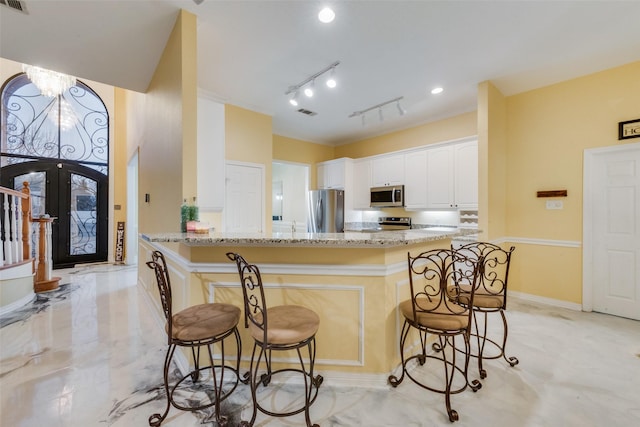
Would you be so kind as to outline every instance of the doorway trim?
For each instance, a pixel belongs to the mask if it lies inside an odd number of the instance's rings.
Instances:
[[[139,163],[138,150],[136,150],[131,157],[127,165],[127,193],[125,241],[125,261],[127,265],[137,265],[138,261],[138,167]]]
[[[592,196],[593,180],[593,174],[598,156],[609,153],[640,150],[640,143],[628,143],[621,145],[604,147],[589,149],[585,149],[584,154],[583,181],[583,244],[582,267],[583,284],[582,297],[582,310],[586,312],[593,312],[593,296],[594,286],[591,274],[591,260],[593,257],[593,246],[594,242],[593,229],[593,205],[596,199]]]

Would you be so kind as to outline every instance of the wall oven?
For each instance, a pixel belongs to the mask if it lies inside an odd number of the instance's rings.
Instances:
[[[404,185],[393,185],[395,186],[373,187],[370,191],[370,207],[404,207]]]

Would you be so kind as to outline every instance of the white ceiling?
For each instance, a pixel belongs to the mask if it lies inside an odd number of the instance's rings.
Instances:
[[[640,60],[640,1],[398,1],[234,1],[204,0],[199,6],[192,0],[23,0],[27,14],[0,5],[0,57],[69,73],[83,78],[142,92],[146,90],[180,8],[198,15],[198,87],[221,101],[271,115],[275,134],[326,144],[336,145],[476,110],[477,83],[490,79],[504,95],[510,95]],[[313,118],[294,111],[284,91],[336,61],[342,62],[337,68],[338,87],[330,90],[318,83],[315,97],[298,106],[318,113]],[[352,113],[400,96],[407,115],[400,116],[394,103],[383,109],[384,121],[380,122],[377,110],[367,114],[365,127],[359,118],[347,117]],[[333,6],[337,18],[329,25],[317,21],[317,12],[326,4]],[[430,88],[444,86],[442,95],[430,95]]]

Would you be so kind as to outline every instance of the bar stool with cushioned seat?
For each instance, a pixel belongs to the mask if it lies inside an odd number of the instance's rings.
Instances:
[[[516,247],[512,247],[507,251],[494,244],[483,242],[472,242],[457,249],[458,253],[468,258],[477,260],[482,257],[484,262],[480,263],[473,304],[469,303],[470,286],[468,282],[460,284],[460,293],[456,302],[462,305],[471,305],[473,309],[474,329],[472,336],[476,338],[477,347],[472,352],[471,356],[478,358],[478,367],[481,378],[486,378],[486,371],[483,365],[483,360],[503,358],[512,367],[518,364],[519,360],[515,357],[506,357],[505,350],[508,334],[508,327],[505,313],[507,305],[507,286],[511,256]],[[488,313],[500,313],[503,325],[501,342],[488,338]],[[496,354],[485,354],[487,342],[499,350]],[[477,316],[481,315],[480,322]]]
[[[167,397],[167,405],[163,414],[156,413],[149,417],[149,426],[160,426],[168,414],[171,405],[181,410],[196,411],[215,406],[215,417],[218,425],[225,426],[228,418],[220,414],[220,403],[234,391],[240,379],[239,370],[241,351],[241,342],[237,327],[240,317],[241,310],[234,305],[221,303],[207,303],[188,307],[174,314],[172,310],[172,299],[171,286],[165,258],[160,251],[154,251],[147,265],[154,270],[166,321],[166,329],[168,340],[168,348],[164,365],[164,386]],[[179,379],[173,386],[169,386],[169,372],[172,358],[177,347],[189,347],[192,351],[194,367],[188,374]],[[177,389],[207,394],[204,403],[187,406],[176,401],[173,396]],[[235,335],[237,353],[235,366],[228,366],[225,361],[225,338]],[[205,389],[209,383],[196,384],[200,378],[201,371],[211,369],[213,396]],[[200,350],[203,346],[207,348],[210,365],[200,367]],[[212,344],[220,344],[220,359],[218,364],[214,363]],[[190,390],[185,382],[192,382],[193,386]],[[232,375],[231,381],[224,379],[227,375]],[[192,397],[189,402],[194,402]]]
[[[238,253],[226,253],[229,259],[236,262],[243,291],[244,302],[245,324],[254,340],[254,345],[248,374],[252,392],[253,410],[251,421],[240,424],[250,426],[254,424],[258,410],[267,415],[278,417],[286,417],[304,412],[307,427],[319,427],[310,421],[309,408],[314,402],[323,379],[320,375],[314,377],[315,349],[315,336],[319,327],[319,317],[315,312],[305,307],[294,305],[267,306],[259,267],[250,264]],[[303,406],[284,412],[275,412],[265,408],[257,400],[257,389],[260,383],[266,388],[274,375],[283,372],[290,372],[301,374],[305,388]],[[301,368],[285,368],[276,370],[272,369],[272,351],[296,350]],[[306,347],[308,351],[308,368],[306,368],[301,350]],[[266,366],[266,371],[258,377],[258,371],[263,358]]]
[[[460,393],[469,386],[475,393],[482,385],[477,379],[469,383],[468,374],[471,323],[472,310],[453,301],[450,297],[450,291],[455,293],[458,276],[461,272],[454,270],[457,263],[465,261],[455,251],[448,249],[435,249],[418,254],[415,258],[408,254],[408,267],[411,298],[400,303],[399,309],[405,319],[400,337],[400,351],[402,366],[402,376],[390,375],[388,379],[391,386],[395,388],[403,381],[405,375],[422,388],[444,394],[448,417],[451,422],[458,420],[458,413],[451,406],[451,394]],[[434,359],[442,362],[444,367],[444,388],[439,388],[427,384],[427,378],[419,367],[425,364],[427,359]],[[405,357],[405,347],[411,328],[417,329],[421,344],[418,352],[410,357]],[[456,362],[455,337],[463,337],[465,352],[462,367]],[[436,335],[439,339],[431,346],[438,351],[427,353],[428,334]],[[454,379],[457,371],[463,376],[454,387]],[[471,288],[468,301],[473,302],[475,288]],[[409,366],[409,361],[416,359],[417,365]],[[447,347],[447,341],[452,343]]]

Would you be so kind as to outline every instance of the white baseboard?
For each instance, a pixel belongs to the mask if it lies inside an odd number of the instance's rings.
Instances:
[[[576,311],[583,311],[583,308],[581,304],[575,303],[544,297],[534,295],[515,291],[509,291],[507,296],[516,298],[522,300],[534,302],[557,307],[564,308]]]

